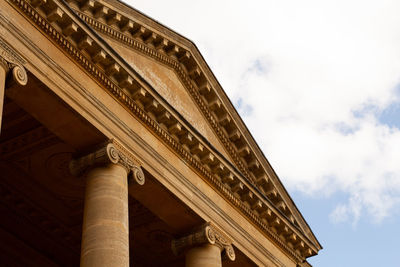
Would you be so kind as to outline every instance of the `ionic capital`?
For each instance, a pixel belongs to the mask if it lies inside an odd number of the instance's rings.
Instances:
[[[205,224],[188,235],[172,241],[171,247],[174,254],[178,255],[187,250],[194,247],[208,244],[218,246],[225,257],[226,256],[229,260],[234,261],[235,259],[235,253],[232,244],[231,240],[223,233],[210,223]]]
[[[20,85],[26,85],[28,80],[28,76],[26,71],[24,67],[23,66],[26,62],[9,46],[1,39],[0,40],[0,66],[4,68],[4,69],[7,74],[10,71],[12,71],[13,80]]]
[[[132,179],[140,185],[144,185],[145,179],[144,174],[140,166],[140,162],[124,148],[120,145],[114,140],[110,140],[99,148],[88,154],[84,155],[72,160],[69,165],[70,171],[74,176],[79,176],[83,174],[91,168],[109,164],[117,164],[122,166],[126,169],[130,179]]]

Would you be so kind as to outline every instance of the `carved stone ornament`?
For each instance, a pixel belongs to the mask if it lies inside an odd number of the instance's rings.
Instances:
[[[0,63],[5,69],[7,73],[11,70],[14,81],[20,85],[26,85],[28,80],[28,76],[26,71],[24,67],[23,66],[26,62],[9,46],[1,39],[0,40]]]
[[[235,253],[232,245],[230,240],[221,232],[217,229],[210,223],[207,223],[192,233],[188,235],[172,241],[171,246],[172,250],[175,255],[178,255],[187,250],[194,247],[203,245],[208,244],[214,245],[219,247],[224,257],[228,258],[229,260],[234,261],[235,259]]]
[[[104,165],[111,164],[118,164],[126,168],[130,181],[132,179],[140,185],[143,185],[145,181],[145,177],[143,172],[137,160],[128,152],[121,146],[111,139],[110,141],[93,152],[77,158],[72,160],[69,165],[70,173],[75,176],[79,176],[83,174],[91,168]]]

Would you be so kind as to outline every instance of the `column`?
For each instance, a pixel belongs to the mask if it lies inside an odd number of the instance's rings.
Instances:
[[[204,245],[192,248],[187,251],[185,258],[185,266],[190,267],[222,267],[221,252],[220,247],[214,244],[215,245],[208,244],[204,244]]]
[[[74,160],[70,164],[70,170],[75,175],[80,175],[84,174],[86,181],[86,186],[82,234],[81,257],[81,266],[86,267],[125,266],[129,266],[129,242],[128,187],[128,175],[140,184],[144,184],[144,176],[140,167],[133,161],[128,153],[122,149],[119,149],[115,142],[111,141],[94,152]]]
[[[27,74],[22,64],[26,62],[12,50],[4,41],[0,39],[0,130],[1,132],[2,115],[3,111],[4,97],[6,81],[8,74],[11,69],[12,72],[13,80],[18,84],[23,86],[27,84]]]
[[[6,61],[2,58],[0,58],[0,130],[1,128],[2,119],[3,105],[4,101],[5,85],[6,78],[8,71],[8,65]]]
[[[229,260],[234,261],[235,259],[235,254],[231,242],[227,237],[227,236],[210,223],[207,223],[188,235],[172,241],[171,248],[176,255],[183,253],[185,253],[185,267],[222,267],[222,259],[228,258]]]

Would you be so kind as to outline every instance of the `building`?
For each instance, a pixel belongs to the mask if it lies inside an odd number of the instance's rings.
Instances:
[[[1,106],[0,171],[1,175],[0,266],[77,266],[125,266],[310,266],[306,258],[317,254],[321,246],[195,46],[192,42],[118,0],[2,0],[0,4]]]

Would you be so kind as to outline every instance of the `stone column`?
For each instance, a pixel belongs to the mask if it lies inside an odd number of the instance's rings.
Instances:
[[[6,77],[9,69],[8,66],[7,62],[2,58],[0,58],[0,130],[1,128],[2,119],[3,105],[4,101],[5,85]]]
[[[176,255],[183,253],[185,253],[185,267],[222,267],[222,259],[228,258],[229,260],[234,261],[235,259],[235,254],[230,240],[220,231],[210,223],[207,223],[192,233],[179,239],[172,240],[171,248]]]
[[[192,248],[187,251],[185,258],[185,266],[190,267],[222,267],[221,252],[220,247],[214,244],[215,245],[208,244],[204,244],[204,245]]]
[[[81,258],[81,266],[86,267],[125,266],[129,266],[129,244],[128,199],[128,175],[140,184],[144,184],[144,175],[141,169],[132,159],[131,155],[117,146],[113,140],[94,152],[70,162],[70,166],[71,172],[75,175],[85,173],[86,181],[86,187],[82,235]]]
[[[0,130],[1,132],[2,115],[3,109],[6,80],[9,72],[12,71],[12,75],[15,82],[20,85],[26,85],[28,77],[24,67],[22,66],[25,62],[21,57],[17,55],[17,53],[2,40],[0,38]]]

